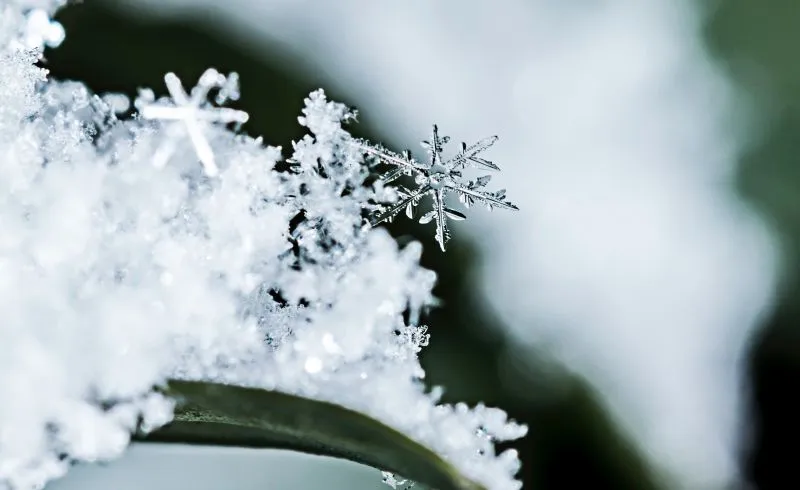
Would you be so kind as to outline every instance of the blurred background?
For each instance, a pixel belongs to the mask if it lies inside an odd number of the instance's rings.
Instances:
[[[426,319],[433,337],[422,358],[431,385],[445,386],[447,400],[498,405],[531,428],[528,437],[511,445],[520,451],[525,488],[547,490],[589,485],[595,489],[800,489],[800,474],[794,468],[800,404],[794,395],[800,374],[800,289],[796,274],[800,252],[800,70],[795,48],[800,42],[800,5],[794,0],[750,1],[630,0],[360,1],[262,0],[92,0],[67,7],[58,16],[68,35],[61,48],[44,53],[52,77],[85,81],[94,91],[133,94],[142,86],[164,93],[163,74],[173,70],[188,86],[208,67],[240,73],[243,95],[237,105],[251,114],[245,130],[285,149],[303,133],[296,120],[306,94],[322,86],[331,98],[359,108],[360,117],[352,132],[397,149],[417,149],[434,122],[457,143],[499,133],[501,141],[486,155],[504,170],[492,178],[522,210],[517,213],[470,210],[468,222],[455,224],[447,253],[439,253],[430,228],[399,218],[390,229],[401,241],[418,240],[424,244],[423,264],[440,274],[436,293],[444,303]]]

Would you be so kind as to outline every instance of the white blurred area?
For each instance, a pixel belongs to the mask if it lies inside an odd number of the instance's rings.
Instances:
[[[492,188],[504,188],[521,209],[519,213],[472,211],[467,223],[454,226],[454,235],[472,234],[483,251],[483,293],[519,344],[548,348],[559,361],[590,380],[618,419],[672,482],[671,488],[720,489],[736,483],[743,403],[739,366],[748,338],[771,303],[778,257],[770,233],[736,197],[731,185],[747,127],[747,114],[730,84],[702,44],[702,14],[690,0],[497,0],[490,2],[410,0],[355,1],[259,0],[119,0],[122,5],[137,6],[130,13],[147,14],[138,6],[149,5],[157,15],[202,15],[255,49],[262,43],[281,42],[309,64],[330,75],[330,83],[356,103],[383,133],[395,136],[392,146],[415,148],[436,121],[444,134],[470,142],[494,133],[502,139],[487,155],[504,170],[493,178]]]
[[[106,465],[83,465],[72,468],[65,477],[48,485],[46,490],[137,490],[148,489],[197,490],[277,490],[339,488],[351,490],[381,490],[390,488],[382,483],[380,471],[348,461],[285,450],[229,448],[152,444],[134,444],[121,458]]]

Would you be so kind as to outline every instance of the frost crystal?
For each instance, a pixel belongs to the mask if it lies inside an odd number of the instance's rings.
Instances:
[[[468,208],[477,201],[483,204],[490,210],[494,207],[513,210],[519,209],[505,198],[505,190],[490,192],[482,190],[492,178],[489,174],[472,181],[463,181],[462,171],[468,166],[492,170],[500,170],[497,166],[478,155],[493,145],[498,140],[497,136],[485,138],[470,146],[463,142],[459,153],[447,160],[442,157],[443,147],[450,141],[448,136],[439,136],[438,127],[434,124],[431,140],[421,143],[431,158],[428,164],[417,162],[407,150],[400,155],[366,142],[361,142],[360,148],[380,162],[395,167],[391,171],[382,176],[381,180],[385,183],[393,181],[404,175],[413,177],[418,187],[412,190],[402,187],[398,188],[399,200],[372,218],[372,225],[391,220],[404,209],[408,218],[415,219],[414,209],[424,197],[429,195],[433,202],[433,209],[420,217],[418,222],[425,224],[435,220],[436,226],[435,238],[444,252],[446,242],[451,238],[446,219],[463,220],[467,218],[464,214],[446,206],[445,197],[448,193],[457,194],[460,201]]]
[[[378,419],[431,448],[472,479],[492,490],[518,490],[516,452],[495,453],[494,443],[524,436],[525,428],[509,421],[501,410],[439,404],[440,390],[425,391],[417,355],[429,338],[417,319],[433,302],[434,273],[419,266],[421,245],[415,242],[401,249],[387,231],[370,227],[366,219],[392,198],[391,190],[372,180],[359,145],[341,126],[355,115],[317,90],[307,98],[299,121],[311,133],[293,144],[292,155],[278,167],[282,151],[239,133],[236,124],[247,120],[243,112],[213,106],[238,98],[238,77],[208,70],[188,94],[174,75],[165,77],[171,99],[157,99],[152,91],[143,90],[136,102],[138,116],[122,117],[129,103],[121,94],[93,95],[82,83],[50,81],[37,65],[39,50],[11,49],[28,35],[26,15],[35,7],[51,14],[62,1],[15,0],[0,10],[0,97],[0,297],[0,401],[0,490],[30,490],[64,474],[72,463],[102,461],[120,456],[135,429],[153,430],[170,421],[174,404],[154,390],[171,378],[215,381],[277,390],[336,403]],[[449,179],[468,162],[478,162],[476,146],[444,164]],[[502,200],[466,186],[465,194],[490,204]],[[430,188],[436,172],[419,167]]]
[[[220,93],[216,100],[217,104],[222,104],[229,98],[238,98],[238,76],[234,74],[227,78],[213,69],[208,69],[201,77],[197,85],[191,92],[191,96],[186,93],[178,77],[173,73],[168,73],[165,77],[165,82],[172,99],[173,106],[164,103],[152,104],[152,91],[142,91],[136,105],[145,119],[153,119],[167,121],[180,121],[191,141],[198,158],[203,165],[205,173],[210,177],[216,176],[218,172],[212,149],[203,133],[201,123],[206,122],[229,124],[228,123],[244,124],[250,119],[247,113],[233,109],[211,107],[207,100],[210,89],[221,88]],[[159,168],[166,164],[175,149],[172,141],[180,130],[177,124],[169,127],[166,144],[156,153],[153,164]]]

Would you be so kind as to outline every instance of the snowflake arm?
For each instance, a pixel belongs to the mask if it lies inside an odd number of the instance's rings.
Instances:
[[[374,146],[361,142],[358,146],[367,153],[379,159],[384,163],[398,167],[398,170],[401,169],[406,172],[424,172],[428,168],[418,162],[417,162],[408,154],[401,156],[383,148]]]
[[[500,137],[496,136],[487,137],[468,147],[466,143],[462,143],[462,151],[450,160],[446,165],[452,168],[459,166],[464,169],[468,163],[478,167],[483,167],[497,171],[501,170],[498,166],[487,160],[476,156],[491,147]]]
[[[510,210],[518,210],[519,208],[509,201],[505,201],[505,190],[493,192],[483,192],[469,187],[463,184],[457,183],[447,186],[448,190],[459,194],[459,199],[467,208],[476,201],[483,203],[490,209],[495,207]]]
[[[381,176],[380,180],[384,183],[388,183],[391,182],[408,173],[408,171],[403,167],[399,167]]]
[[[405,208],[406,210],[406,214],[409,218],[413,218],[413,208],[418,204],[419,200],[427,194],[432,192],[433,188],[429,186],[426,186],[413,192],[401,191],[401,200],[380,214],[371,221],[372,227],[382,222],[386,222],[390,221]]]
[[[423,141],[422,146],[426,148],[431,158],[431,167],[441,163],[441,155],[444,145],[448,143],[450,138],[447,136],[440,137],[438,131],[438,126],[433,124],[432,137],[430,141]]]
[[[436,227],[435,238],[442,251],[445,251],[445,244],[450,238],[450,233],[447,224],[447,216],[444,198],[444,189],[438,189],[434,194],[434,199],[436,216]]]

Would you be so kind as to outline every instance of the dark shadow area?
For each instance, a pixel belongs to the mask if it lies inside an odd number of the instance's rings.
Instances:
[[[745,470],[748,477],[760,490],[772,490],[800,488],[800,474],[797,470],[797,463],[795,443],[800,437],[800,398],[794,393],[800,380],[800,360],[797,355],[800,344],[798,333],[800,329],[800,312],[794,307],[785,306],[774,315],[768,327],[756,344],[749,374],[753,385],[753,414],[754,444],[745,456]]]

